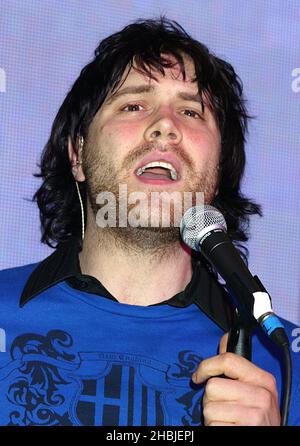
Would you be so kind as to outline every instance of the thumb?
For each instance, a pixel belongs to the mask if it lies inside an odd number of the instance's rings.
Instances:
[[[220,342],[219,347],[219,354],[225,353],[227,349],[227,345],[229,333],[227,333],[223,335]]]

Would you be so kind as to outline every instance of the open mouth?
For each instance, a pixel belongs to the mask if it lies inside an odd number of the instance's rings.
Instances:
[[[177,181],[179,176],[177,171],[174,166],[170,163],[162,161],[156,161],[145,164],[144,166],[137,168],[136,175],[144,179],[157,180],[163,180],[172,182],[173,181]]]

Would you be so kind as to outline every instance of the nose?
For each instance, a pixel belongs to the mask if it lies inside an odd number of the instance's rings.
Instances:
[[[156,141],[168,143],[179,144],[182,139],[182,134],[180,130],[176,124],[173,118],[169,114],[165,113],[165,114],[159,116],[149,125],[145,131],[144,135],[146,142],[152,142]]]

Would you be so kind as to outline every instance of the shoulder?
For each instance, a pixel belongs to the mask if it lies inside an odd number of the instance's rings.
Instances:
[[[28,264],[16,267],[9,268],[1,270],[0,271],[0,283],[4,283],[8,281],[17,280],[19,280],[23,278],[28,278],[32,271],[36,268],[39,263],[40,262],[35,262],[37,263]]]
[[[295,361],[300,372],[300,354],[296,355],[294,354],[300,352],[300,327],[294,323],[286,319],[279,317],[279,319],[284,328],[286,334],[288,338],[290,343],[290,348],[292,357]],[[255,333],[255,337],[260,341],[258,347],[264,351],[266,347],[272,353],[273,357],[277,357],[281,356],[279,347],[266,335],[262,329],[258,327]],[[300,380],[300,373],[299,378]]]
[[[284,326],[285,330],[290,342],[291,363],[292,369],[292,384],[291,399],[289,415],[289,425],[294,426],[300,426],[300,327],[293,323],[287,320],[281,318],[281,321]]]
[[[16,267],[0,270],[0,298],[6,295],[11,295],[16,293],[20,294],[26,282],[31,274],[40,262],[36,262],[38,263],[34,263]]]
[[[281,321],[284,326],[285,330],[290,342],[291,350],[292,354],[295,353],[297,354],[296,357],[299,368],[299,372],[300,370],[300,354],[299,356],[300,348],[300,326],[296,324],[285,319],[281,318]]]

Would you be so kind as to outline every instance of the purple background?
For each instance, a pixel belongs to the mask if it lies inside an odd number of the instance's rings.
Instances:
[[[39,215],[36,205],[29,202],[39,183],[33,176],[42,149],[48,138],[53,119],[65,95],[84,65],[90,60],[99,41],[137,18],[149,18],[164,13],[184,26],[186,30],[220,56],[232,63],[243,81],[250,113],[257,118],[251,122],[247,148],[248,161],[243,190],[263,205],[264,217],[253,219],[249,261],[252,272],[258,274],[272,296],[275,312],[299,324],[300,320],[299,230],[300,204],[299,196],[300,134],[299,130],[300,108],[300,69],[299,81],[292,76],[292,71],[300,66],[300,2],[291,0],[186,0],[153,1],[53,0],[0,0],[0,104],[1,109],[0,130],[0,210],[1,220],[0,245],[0,269],[39,261],[52,251],[40,243]]]

